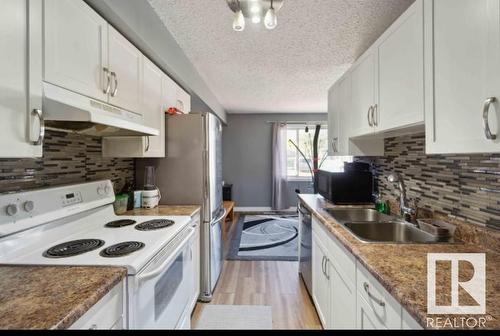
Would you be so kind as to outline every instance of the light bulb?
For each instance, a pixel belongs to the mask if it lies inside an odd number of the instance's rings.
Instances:
[[[233,23],[233,29],[236,31],[243,31],[245,27],[245,19],[241,10],[239,10],[236,14]]]
[[[260,16],[255,15],[255,16],[252,17],[252,22],[255,24],[257,24],[261,22],[261,20]]]
[[[277,24],[277,17],[274,8],[271,7],[267,12],[264,18],[264,24],[267,29],[272,29],[276,28]]]

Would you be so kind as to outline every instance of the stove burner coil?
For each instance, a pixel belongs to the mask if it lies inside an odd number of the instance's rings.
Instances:
[[[43,256],[49,258],[62,258],[74,256],[82,254],[97,249],[105,244],[104,240],[94,239],[81,239],[67,242],[59,244],[50,248],[42,254]]]
[[[149,231],[162,229],[170,226],[175,224],[175,222],[171,220],[161,219],[155,219],[157,220],[152,220],[145,222],[139,224],[135,226],[135,230],[136,229],[140,231]]]
[[[127,226],[131,225],[136,224],[136,221],[129,219],[121,219],[123,220],[118,220],[112,221],[106,224],[105,223],[105,227],[114,228],[118,228]]]
[[[103,257],[120,257],[125,256],[141,249],[145,246],[145,244],[141,242],[132,241],[128,242],[124,242],[113,245],[104,249],[99,254]]]

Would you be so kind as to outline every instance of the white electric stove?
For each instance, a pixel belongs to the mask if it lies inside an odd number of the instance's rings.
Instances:
[[[129,327],[135,329],[145,328],[152,329],[170,329],[178,327],[187,313],[187,307],[191,304],[194,285],[193,250],[195,229],[191,225],[191,216],[116,216],[113,209],[114,195],[110,180],[75,185],[44,189],[29,192],[0,195],[0,264],[122,266],[127,268],[128,306]]]

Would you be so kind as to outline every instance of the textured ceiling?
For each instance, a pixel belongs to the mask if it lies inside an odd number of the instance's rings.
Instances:
[[[278,13],[278,27],[271,31],[247,21],[246,29],[242,32],[232,31],[233,14],[228,7],[225,0],[148,0],[157,13],[223,106],[230,113],[301,112],[327,112],[327,90],[349,67],[414,0],[285,0],[283,7]]]

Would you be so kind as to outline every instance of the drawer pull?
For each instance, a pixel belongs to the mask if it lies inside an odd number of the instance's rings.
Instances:
[[[365,282],[364,282],[363,286],[365,290],[369,297],[379,305],[383,307],[385,306],[385,302],[380,299],[377,298],[373,296],[370,292],[369,288],[369,284]]]

